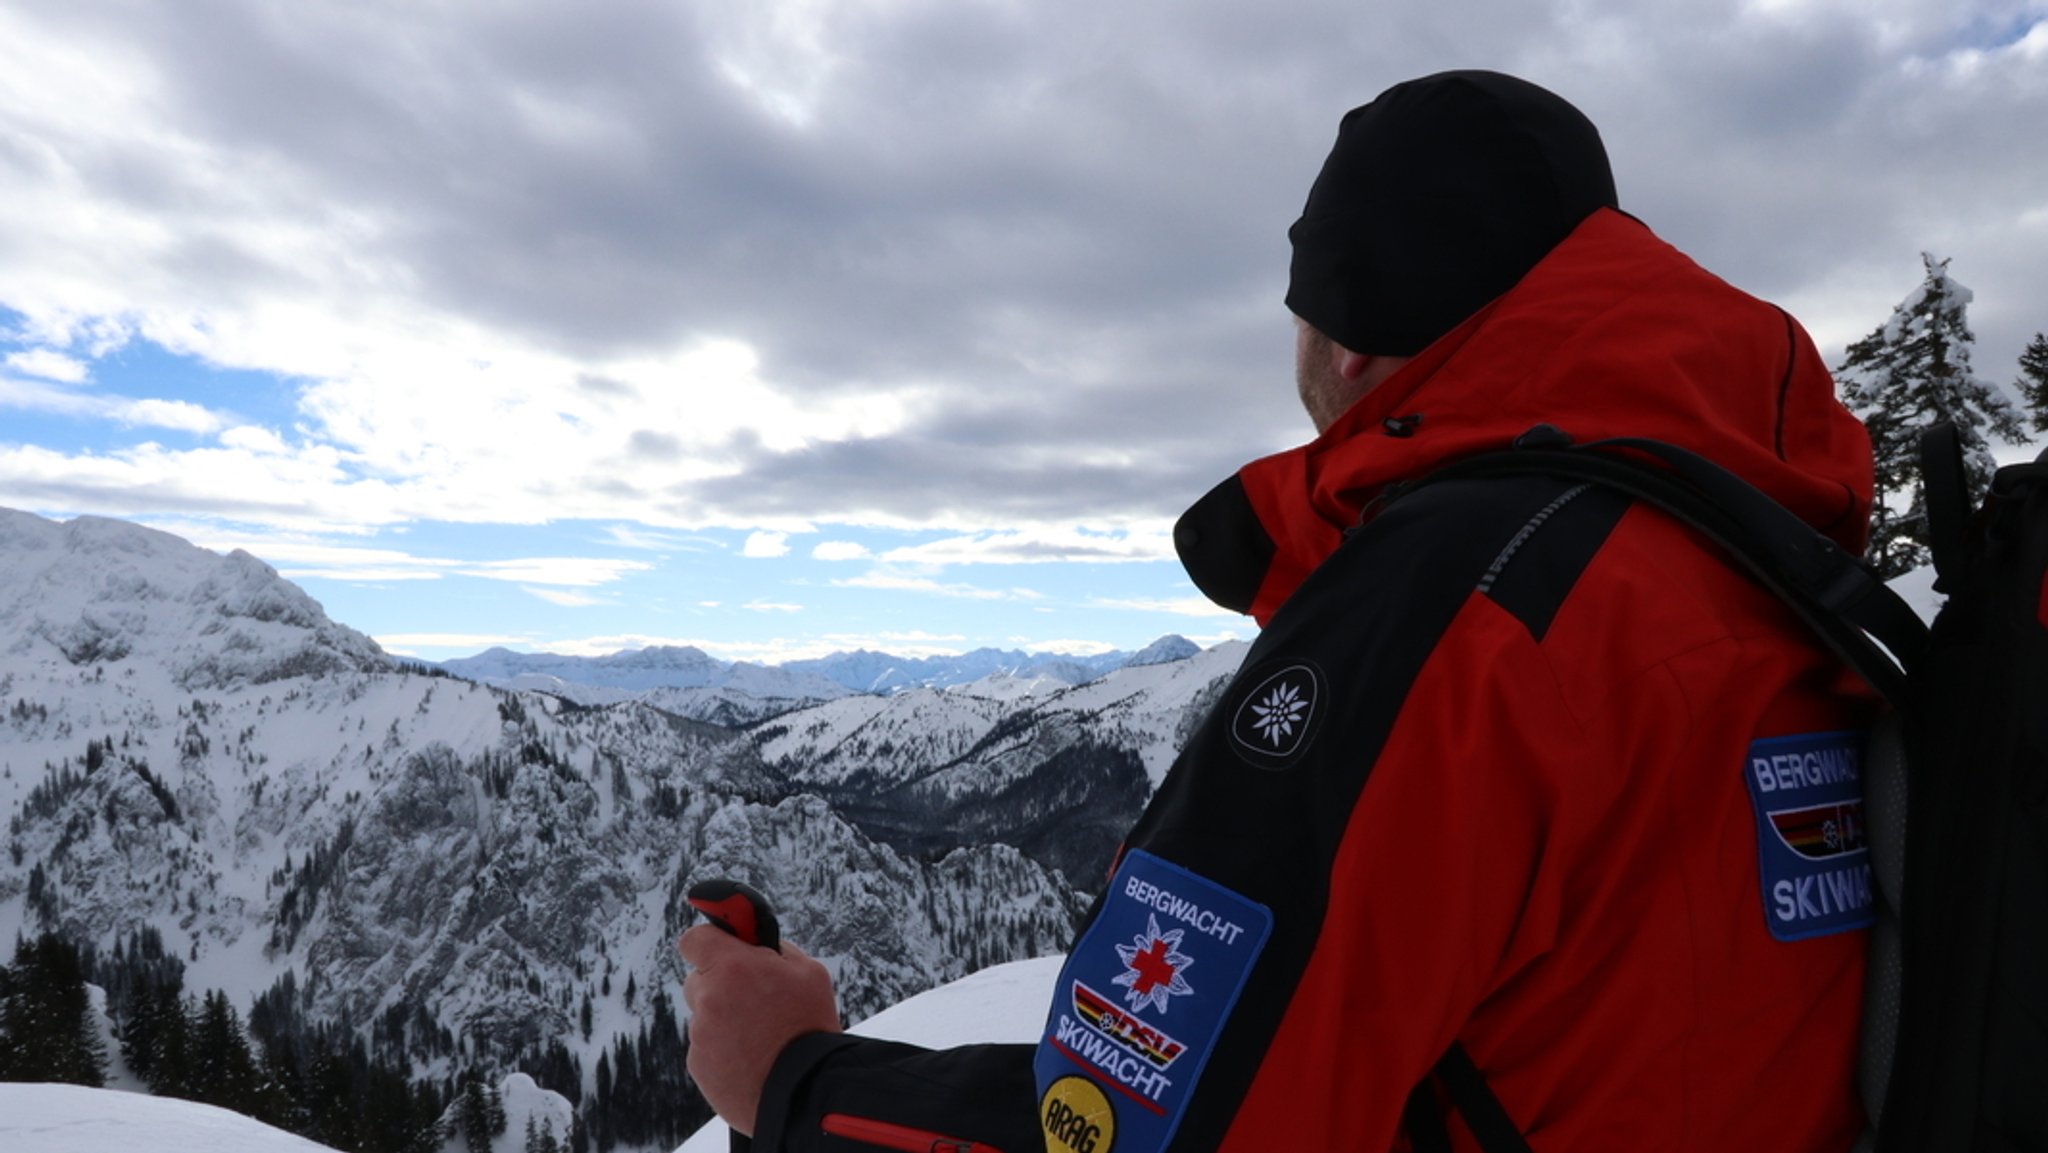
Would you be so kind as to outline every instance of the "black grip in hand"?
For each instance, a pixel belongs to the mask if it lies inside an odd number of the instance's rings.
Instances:
[[[730,879],[716,878],[701,882],[691,887],[686,894],[687,903],[705,915],[710,922],[748,943],[773,950],[779,949],[779,925],[771,902],[760,892],[746,883]]]

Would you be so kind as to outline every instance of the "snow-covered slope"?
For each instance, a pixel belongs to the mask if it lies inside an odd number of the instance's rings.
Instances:
[[[335,1153],[332,1149],[227,1110],[187,1101],[69,1085],[0,1083],[0,1149],[10,1153]]]
[[[696,879],[740,876],[776,895],[789,932],[835,969],[848,1011],[858,1016],[978,967],[1062,948],[1115,841],[1145,801],[1175,734],[1186,732],[1242,655],[1242,645],[1119,670],[1077,688],[1009,699],[917,687],[889,697],[844,694],[761,721],[745,714],[715,725],[651,703],[659,694],[724,691],[668,687],[620,703],[583,705],[396,665],[252,557],[209,554],[163,534],[111,521],[54,522],[0,512],[0,808],[9,818],[0,867],[0,942],[49,929],[104,953],[140,927],[157,930],[192,994],[221,989],[243,1013],[260,994],[290,988],[290,1004],[313,1022],[350,1022],[379,1055],[443,1082],[463,1069],[557,1071],[549,1088],[589,1098],[598,1057],[651,1024],[650,990],[674,987],[673,937],[693,918],[681,895]],[[751,685],[755,670],[726,671],[729,684]]]

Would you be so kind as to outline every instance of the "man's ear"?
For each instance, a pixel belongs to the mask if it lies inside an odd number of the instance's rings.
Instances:
[[[1364,376],[1376,358],[1372,356],[1339,347],[1342,353],[1338,367],[1340,376],[1347,381],[1357,381]]]

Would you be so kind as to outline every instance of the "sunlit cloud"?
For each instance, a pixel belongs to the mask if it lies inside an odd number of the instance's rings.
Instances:
[[[1243,615],[1224,608],[1201,596],[1172,598],[1091,598],[1088,603],[1095,607],[1128,611],[1199,617],[1223,616],[1236,617]]]
[[[1133,563],[1175,559],[1170,527],[1163,524],[1158,527],[1117,532],[1095,532],[1079,528],[1035,528],[961,535],[923,544],[888,550],[879,559],[892,564],[940,566],[982,564],[1077,563]]]
[[[998,601],[1031,600],[1043,599],[1043,594],[1027,588],[993,589],[958,583],[945,583],[928,578],[878,570],[859,576],[834,580],[829,583],[836,587],[919,593],[960,599]]]
[[[573,557],[543,557],[460,564],[451,570],[464,575],[515,583],[587,587],[612,583],[631,573],[649,570],[655,567],[647,562],[620,559]]]
[[[522,585],[522,591],[554,605],[573,608],[594,606],[608,602],[602,598],[556,589],[544,588]]]
[[[789,534],[780,532],[759,531],[748,536],[741,550],[741,555],[750,558],[776,558],[786,555],[790,550],[787,542]]]
[[[657,552],[681,551],[686,552],[703,552],[718,548],[718,543],[710,538],[658,531],[631,524],[611,524],[603,528],[605,542],[621,547]]]
[[[804,611],[804,606],[798,604],[782,602],[762,601],[756,600],[740,606],[749,611],[763,613],[795,613]]]
[[[34,349],[7,354],[0,362],[5,368],[24,375],[69,384],[79,384],[88,381],[90,373],[86,363],[75,358],[49,349]]]

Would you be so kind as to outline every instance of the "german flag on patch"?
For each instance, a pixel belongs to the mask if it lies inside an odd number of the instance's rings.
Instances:
[[[1822,860],[1862,851],[1866,846],[1861,800],[1848,800],[1792,809],[1771,811],[1767,815],[1780,840],[1790,849],[1807,859]]]

